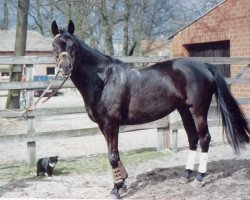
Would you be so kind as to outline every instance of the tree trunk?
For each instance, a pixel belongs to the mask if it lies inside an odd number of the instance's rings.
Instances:
[[[41,4],[40,0],[36,0],[36,5],[37,15],[37,19],[38,29],[41,34],[44,35],[44,33],[43,26],[44,28],[41,14]]]
[[[51,23],[54,19],[54,11],[53,0],[49,0],[49,7],[50,11],[49,9],[49,15],[48,16]],[[54,37],[52,32],[50,30],[49,32],[51,37]]]
[[[16,31],[16,38],[15,45],[14,56],[24,56],[25,54],[26,45],[27,31],[28,14],[29,6],[29,0],[18,0],[17,16]],[[19,103],[20,97],[20,92],[17,90],[10,90],[8,96],[7,102],[6,104],[6,108],[11,109],[16,109],[20,107]],[[11,72],[10,77],[10,81],[13,82],[21,81],[21,71],[16,71],[15,69],[17,68],[16,65],[12,65],[10,71]]]
[[[72,15],[71,10],[71,1],[65,0],[64,4],[65,2],[65,6],[66,12],[67,21],[72,20],[72,16],[70,15]]]
[[[9,19],[8,14],[9,16],[8,9],[8,0],[4,0],[4,5],[3,3],[4,10],[3,23],[1,27],[2,30],[8,30]]]
[[[112,20],[113,16],[115,7],[116,0],[115,0],[113,5],[112,7],[112,11],[109,17],[108,16],[106,1],[107,0],[103,0],[101,3],[100,10],[100,23],[102,27],[103,31],[104,42],[105,50],[105,54],[112,55],[114,54],[114,52],[112,38],[112,26],[111,28]],[[108,19],[110,16],[110,20]]]
[[[124,15],[123,30],[123,55],[126,56],[128,55],[129,35],[128,35],[129,19],[129,2],[126,0],[124,0],[125,13]]]
[[[145,10],[147,1],[145,0],[141,0],[139,4],[135,6],[134,4],[134,7],[132,3],[131,8],[131,21],[133,28],[133,44],[136,43],[135,50],[134,48],[134,53],[133,55],[137,56],[141,56],[142,55],[141,46],[142,34],[144,19]]]
[[[85,13],[85,9],[86,9],[85,5],[85,1],[75,1],[74,4],[74,9],[75,25],[75,33],[80,39],[85,40],[86,34],[86,27],[84,27],[84,23],[87,17],[87,15]]]

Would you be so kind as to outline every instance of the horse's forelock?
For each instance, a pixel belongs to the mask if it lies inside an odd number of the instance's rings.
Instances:
[[[70,34],[65,30],[59,30],[59,33],[53,38],[55,39],[60,36],[63,35],[73,36]]]

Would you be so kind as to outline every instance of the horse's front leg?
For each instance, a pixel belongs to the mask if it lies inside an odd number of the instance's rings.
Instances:
[[[119,156],[118,143],[118,138],[119,126],[110,125],[110,124],[106,126],[105,127],[103,131],[104,134],[107,142],[108,150],[109,161],[111,165],[112,169],[114,183],[114,187],[111,192],[111,194],[115,196],[116,198],[120,198],[119,190],[123,187],[125,179],[129,176],[128,175],[121,161]]]

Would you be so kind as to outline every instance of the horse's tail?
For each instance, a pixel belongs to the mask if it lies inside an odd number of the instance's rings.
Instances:
[[[217,86],[215,93],[217,104],[222,116],[222,123],[224,130],[225,133],[226,131],[226,136],[229,143],[234,149],[236,154],[240,153],[240,148],[244,149],[246,144],[249,143],[250,137],[250,130],[248,121],[240,107],[228,88],[225,80],[221,74],[216,67],[210,64],[206,64],[206,65],[209,70],[213,75]]]

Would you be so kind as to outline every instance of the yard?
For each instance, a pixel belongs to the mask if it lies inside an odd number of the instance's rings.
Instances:
[[[204,180],[205,186],[201,188],[193,188],[190,183],[182,186],[178,181],[179,173],[184,169],[188,150],[188,145],[184,130],[181,130],[178,136],[178,151],[175,155],[168,151],[156,152],[156,130],[152,129],[144,131],[138,131],[120,134],[120,149],[122,153],[121,157],[130,177],[126,181],[127,191],[121,195],[123,198],[136,199],[248,199],[250,195],[250,146],[238,156],[234,154],[232,148],[223,142],[221,130],[218,126],[210,129],[212,140],[209,155],[209,160],[207,177]],[[37,158],[48,156],[60,155],[58,164],[55,168],[55,175],[51,179],[45,178],[37,178],[35,175],[35,167],[28,167],[26,163],[27,155],[26,143],[19,143],[1,144],[0,149],[1,153],[0,157],[1,161],[0,172],[0,194],[1,198],[17,197],[26,198],[66,198],[103,199],[110,198],[109,192],[112,188],[113,183],[111,171],[108,161],[106,143],[104,137],[100,135],[37,142]],[[95,126],[95,124],[90,122],[87,116],[80,114],[78,115],[71,115],[64,117],[43,117],[36,121],[36,130],[48,129],[53,130],[67,128],[87,126]],[[3,118],[1,121],[1,134],[7,134],[25,133],[25,121],[9,121]],[[61,102],[70,102],[69,104],[78,105],[82,103],[82,99],[77,96],[69,100],[62,97],[56,97],[43,106],[48,107],[54,105],[66,106]],[[197,157],[197,164],[200,159]]]

